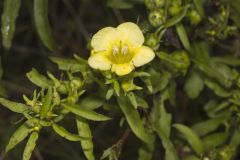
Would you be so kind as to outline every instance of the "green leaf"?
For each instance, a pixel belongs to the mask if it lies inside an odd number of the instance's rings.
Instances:
[[[5,107],[14,112],[18,113],[22,113],[28,110],[28,109],[27,105],[24,104],[11,101],[8,100],[4,98],[0,98],[0,104],[1,104]]]
[[[188,143],[192,148],[197,155],[199,156],[203,153],[204,149],[203,147],[203,143],[196,133],[193,130],[186,126],[181,124],[174,124],[173,127],[174,127],[181,133],[183,137]]]
[[[129,92],[127,95],[131,103],[134,107],[136,110],[138,106],[138,105],[135,95],[133,92]]]
[[[135,94],[135,96],[137,103],[138,106],[144,108],[149,108],[149,106],[147,102],[142,98],[139,96]]]
[[[198,123],[193,125],[192,128],[198,135],[199,136],[203,136],[217,129],[220,125],[226,121],[226,117],[218,117],[216,118],[215,118],[204,121]]]
[[[57,64],[59,69],[65,71],[78,72],[82,72],[86,71],[86,66],[87,68],[86,64],[79,60],[74,59],[70,59],[55,57],[51,57],[50,59],[55,63]]]
[[[129,2],[129,0],[128,1],[124,0],[108,0],[107,2],[107,6],[114,8],[124,9],[128,9],[133,7],[133,3]]]
[[[239,66],[240,66],[240,59],[236,57],[230,56],[222,56],[220,57],[212,57],[211,59],[216,63],[221,63],[231,66],[236,66],[234,67]]]
[[[93,160],[95,159],[93,151],[93,147],[92,134],[91,130],[87,121],[81,117],[77,116],[76,115],[76,120],[78,131],[79,136],[83,137],[87,137],[89,139],[82,139],[80,140],[83,151],[88,160]]]
[[[204,137],[203,140],[203,142],[205,150],[213,149],[219,146],[224,143],[227,139],[228,135],[226,132],[221,132],[217,133],[214,133]]]
[[[40,113],[39,113],[41,118],[46,118],[46,117],[49,112],[50,111],[53,98],[53,92],[52,87],[49,87],[47,93],[43,99],[41,108],[40,109]]]
[[[118,82],[119,81],[114,81],[113,86],[115,92],[118,97],[120,94],[120,86]]]
[[[150,78],[152,86],[153,92],[154,93],[156,93],[163,90],[164,89],[165,89],[169,82],[172,76],[172,74],[171,73],[166,71],[162,72],[161,73],[156,71],[152,69],[151,71],[150,69],[150,76],[151,74]]]
[[[234,131],[233,136],[231,137],[230,144],[229,142],[230,147],[236,148],[239,147],[240,143],[240,131],[239,130],[235,130],[237,131]]]
[[[190,45],[189,41],[188,36],[184,27],[181,23],[178,23],[176,26],[176,30],[179,38],[181,42],[186,50],[190,51]]]
[[[23,160],[30,160],[32,153],[36,145],[36,143],[38,139],[38,134],[39,136],[38,132],[33,132],[30,136],[27,143],[25,148],[24,151],[23,156]]]
[[[88,109],[82,107],[78,105],[70,105],[66,104],[68,105],[64,105],[65,108],[71,112],[79,116],[90,120],[97,121],[106,121],[111,119],[111,118],[95,112]]]
[[[31,122],[29,121],[27,121],[22,125],[14,132],[9,141],[6,147],[5,151],[7,152],[14,148],[14,147],[22,141],[29,135],[30,131],[30,126]]]
[[[221,63],[217,63],[215,62],[211,59],[208,60],[210,61],[205,62],[195,61],[194,59],[194,61],[198,68],[199,69],[205,74],[207,75],[207,77],[211,78],[217,81],[218,83],[227,88],[229,88],[233,85],[233,81],[234,81],[236,77],[231,69],[231,68],[226,65]]]
[[[43,75],[39,73],[36,69],[33,68],[31,71],[26,74],[29,80],[36,85],[42,88],[48,88],[48,87],[53,85],[52,82],[53,81],[51,81]]]
[[[78,106],[81,106],[87,109],[92,110],[96,109],[102,106],[104,102],[104,99],[99,97],[99,96],[96,95],[98,94],[91,94],[88,96],[80,99],[80,100],[78,104],[80,105]]]
[[[189,156],[183,159],[186,160],[202,160],[194,155],[190,155],[192,156]]]
[[[200,75],[199,73],[194,70],[193,69],[190,73],[184,86],[184,91],[187,93],[188,97],[192,98],[193,99],[198,97],[200,93],[203,89],[204,88],[204,84],[203,80]]]
[[[218,102],[215,100],[211,100],[204,105],[204,109],[209,117],[213,118],[216,117],[229,117],[231,114],[231,112],[229,112],[230,102],[228,101]]]
[[[146,143],[143,142],[140,148],[139,147],[139,151],[138,160],[150,160],[152,159],[155,147],[155,136],[153,136],[151,140]]]
[[[138,112],[132,105],[128,98],[126,96],[120,95],[122,96],[118,96],[117,99],[118,104],[120,107],[125,116],[126,119],[131,129],[135,135],[143,141],[147,143],[150,138],[150,136],[146,131],[143,125],[143,123]]]
[[[64,128],[63,127],[58,125],[54,123],[52,125],[53,129],[57,134],[66,139],[70,141],[81,141],[79,140],[84,139],[88,138],[89,137],[84,137],[74,134],[73,134],[69,132]]]
[[[154,104],[153,108],[150,114],[151,119],[153,127],[153,128],[157,133],[158,137],[161,139],[163,147],[164,147],[165,151],[165,160],[177,160],[179,159],[177,155],[177,153],[173,144],[169,138],[170,138],[171,126],[171,114],[167,113],[164,107],[164,101],[168,99],[169,97],[168,89],[167,89],[161,94],[161,98],[158,99],[158,101],[155,101]]]
[[[21,4],[21,0],[4,0],[3,3],[2,23],[1,30],[2,34],[2,38],[3,46],[7,49],[9,49],[11,47],[12,43],[12,41],[14,34],[16,26],[15,25],[17,17],[18,17],[19,11]]]
[[[208,64],[210,58],[209,55],[209,44],[204,41],[204,42],[193,43],[191,46],[191,52],[189,52],[193,55],[192,56],[196,61],[201,63],[202,64]]]
[[[205,16],[203,4],[205,2],[202,0],[193,0],[193,2],[195,6],[197,11],[200,15],[202,17],[204,17]]]
[[[165,28],[167,28],[171,27],[176,24],[178,23],[185,17],[190,6],[191,5],[187,5],[185,6],[184,6],[181,12],[172,18],[167,21],[166,22],[164,25]]]
[[[48,19],[48,0],[34,0],[34,19],[36,28],[41,40],[42,40],[43,44],[50,50],[53,51],[57,49],[56,43],[55,42],[52,36],[52,33]]]
[[[205,85],[209,88],[218,96],[225,98],[230,97],[232,94],[230,91],[225,88],[224,88],[216,82],[210,79],[205,78],[204,81]]]

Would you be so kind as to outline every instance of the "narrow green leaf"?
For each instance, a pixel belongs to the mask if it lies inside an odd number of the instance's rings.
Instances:
[[[196,9],[200,15],[201,17],[205,17],[204,9],[203,5],[204,1],[202,0],[193,0],[194,4],[196,8]]]
[[[138,106],[144,108],[149,108],[149,106],[147,102],[142,98],[139,96],[135,94],[135,96],[137,103]]]
[[[36,69],[33,68],[31,71],[26,74],[29,80],[36,85],[42,88],[47,88],[52,85],[52,81],[51,81],[43,75],[39,73]]]
[[[36,145],[36,143],[38,139],[38,134],[39,136],[38,132],[33,132],[30,136],[27,143],[25,148],[24,151],[23,156],[23,160],[30,160],[32,153]]]
[[[40,113],[39,113],[41,118],[46,118],[46,117],[49,112],[50,111],[53,98],[53,92],[52,87],[49,87],[47,93],[43,99],[41,108],[40,109]]]
[[[56,50],[57,47],[55,42],[52,36],[52,33],[48,19],[48,0],[34,0],[34,19],[36,28],[41,40],[42,40],[43,44],[50,50],[52,51]]]
[[[178,23],[176,26],[176,30],[179,38],[181,42],[186,50],[190,51],[190,45],[187,33],[183,25],[181,24],[183,23]]]
[[[105,97],[106,99],[107,100],[108,100],[112,97],[114,93],[114,89],[113,88],[109,88],[107,92]]]
[[[87,137],[89,139],[82,139],[80,140],[82,149],[83,149],[83,151],[88,160],[93,160],[95,159],[93,151],[93,147],[92,134],[91,130],[87,121],[88,120],[83,119],[82,117],[76,116],[76,120],[78,131],[79,136],[83,137]]]
[[[201,140],[193,130],[186,126],[181,124],[174,124],[173,127],[174,127],[181,133],[183,137],[189,144],[197,155],[199,156],[203,153],[204,149],[203,146],[203,142]]]
[[[219,133],[214,133],[206,136],[206,137],[203,138],[203,142],[205,150],[213,149],[219,146],[224,143],[227,139],[228,135],[226,132],[217,132]]]
[[[52,125],[53,129],[57,134],[66,139],[70,141],[81,141],[79,140],[84,139],[88,138],[89,137],[84,137],[74,134],[73,134],[69,132],[64,128],[63,127],[58,125],[54,123]]]
[[[155,101],[154,104],[153,108],[150,114],[151,119],[153,127],[153,128],[156,132],[159,138],[161,139],[163,147],[164,147],[165,151],[165,160],[179,160],[177,153],[173,144],[170,139],[171,125],[171,114],[167,113],[164,106],[164,101],[170,98],[169,97],[168,89],[166,89],[161,95],[158,100],[159,101]]]
[[[199,136],[203,136],[215,130],[223,123],[224,123],[225,120],[226,122],[226,117],[219,117],[211,119],[204,121],[200,122],[192,126],[192,128]]]
[[[167,28],[171,27],[176,24],[180,22],[185,16],[186,15],[188,10],[190,6],[191,5],[188,5],[184,6],[184,7],[181,12],[172,18],[167,21],[166,22],[164,25],[165,28]]]
[[[240,66],[240,59],[236,57],[232,56],[223,56],[219,57],[212,57],[211,59],[216,63],[221,63],[231,66]]]
[[[190,155],[192,156],[189,156],[183,159],[186,160],[202,160],[194,155]]]
[[[144,141],[139,149],[139,151],[138,160],[150,160],[152,159],[155,147],[155,136],[153,136],[151,140],[147,143],[144,143]]]
[[[138,106],[138,105],[135,95],[133,92],[129,92],[127,95],[131,103],[134,107],[136,110]]]
[[[118,82],[119,81],[114,81],[113,87],[116,94],[118,97],[120,94],[120,86]]]
[[[194,70],[193,69],[190,73],[184,86],[184,89],[188,96],[188,97],[193,98],[191,99],[197,98],[203,89],[204,88],[204,84],[203,80],[198,72]]]
[[[218,96],[225,98],[230,97],[232,94],[230,91],[223,87],[219,84],[218,83],[218,82],[212,80],[207,78],[205,78],[204,81],[205,85],[209,88]]]
[[[19,11],[21,4],[21,0],[4,0],[3,3],[2,23],[1,30],[2,34],[2,38],[3,46],[7,49],[9,49],[10,48],[12,44],[12,40],[14,35],[16,26],[15,25],[17,17],[18,17]]]
[[[130,127],[134,134],[143,141],[147,143],[150,137],[150,136],[146,131],[143,125],[143,123],[137,110],[133,107],[131,103],[126,96],[125,96],[122,95],[117,97],[118,104],[123,112]]]
[[[129,2],[129,0],[128,1],[126,0],[107,0],[107,6],[114,8],[123,9],[128,9],[133,7],[133,3]]]
[[[27,105],[24,104],[11,101],[4,98],[0,98],[0,104],[1,104],[5,107],[14,112],[21,113],[22,113],[28,110],[28,109]]]
[[[87,109],[92,110],[96,109],[102,106],[104,102],[104,99],[99,97],[99,96],[96,95],[98,94],[91,94],[88,96],[80,99],[80,100],[78,104],[80,105],[78,106],[81,106]]]
[[[97,121],[103,121],[110,120],[111,118],[95,112],[88,109],[82,107],[78,105],[64,105],[65,108],[71,112],[79,116],[90,120]]]
[[[193,43],[191,46],[191,52],[189,52],[193,55],[192,56],[196,61],[201,63],[202,64],[208,64],[210,58],[209,53],[210,48],[208,43],[204,41],[204,42]]]
[[[30,121],[27,121],[22,125],[14,132],[9,141],[6,147],[5,151],[7,152],[14,148],[14,147],[22,141],[29,135],[30,131],[30,123],[31,125]]]
[[[233,136],[231,138],[230,143],[230,147],[236,148],[239,147],[240,143],[240,131],[239,130],[235,130],[237,131],[234,131]]]
[[[59,69],[64,71],[79,72],[83,72],[85,71],[87,66],[86,65],[86,64],[81,61],[74,59],[70,59],[55,57],[51,57],[50,59],[55,63],[57,64]]]

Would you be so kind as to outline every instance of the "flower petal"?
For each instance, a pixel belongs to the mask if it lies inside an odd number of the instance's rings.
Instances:
[[[131,63],[127,63],[123,64],[113,64],[111,71],[116,73],[117,75],[121,76],[129,74],[134,68],[133,64]]]
[[[131,22],[128,22],[120,24],[117,28],[121,33],[121,34],[123,37],[125,39],[129,41],[133,47],[139,47],[143,44],[144,40],[144,37],[141,30],[140,29],[137,25]]]
[[[90,66],[91,67],[95,69],[104,70],[110,70],[111,68],[111,62],[107,57],[105,53],[106,52],[99,52],[101,53],[97,53],[89,57],[88,62],[88,63]]]
[[[100,30],[93,36],[91,41],[91,45],[96,52],[101,51],[107,50],[110,46],[113,40],[114,41],[118,36],[117,37],[118,33],[118,30],[116,28],[110,27],[106,27]]]
[[[152,49],[146,46],[142,46],[134,50],[133,64],[137,67],[141,66],[151,61],[155,56],[155,54]]]

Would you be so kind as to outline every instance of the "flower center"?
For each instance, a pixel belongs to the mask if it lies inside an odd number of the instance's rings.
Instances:
[[[109,58],[113,63],[118,64],[122,64],[130,62],[133,56],[133,54],[131,53],[129,45],[125,43],[121,43],[123,42],[121,41],[118,43],[113,44],[110,50]]]

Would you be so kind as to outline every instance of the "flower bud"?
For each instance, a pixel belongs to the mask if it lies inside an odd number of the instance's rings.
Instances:
[[[173,3],[169,8],[168,10],[170,15],[173,16],[174,16],[180,13],[180,12],[182,8],[178,3]]]
[[[153,0],[145,0],[145,4],[146,6],[149,10],[153,10],[155,8],[155,4],[154,4]]]
[[[146,38],[145,44],[151,48],[153,48],[153,49],[157,47],[159,45],[159,41],[157,36],[155,34],[151,33],[152,34],[148,34]]]
[[[191,24],[196,25],[200,23],[202,19],[200,15],[196,10],[192,10],[191,12],[190,10],[189,16],[188,14]]]
[[[166,2],[166,0],[154,0],[154,2],[156,6],[156,7],[160,8],[164,7],[164,6]]]
[[[157,27],[163,24],[164,21],[163,10],[157,10],[150,12],[149,17],[148,16],[149,21],[152,26]]]
[[[171,54],[172,59],[177,63],[174,63],[175,67],[181,70],[183,70],[183,71],[188,69],[190,65],[190,60],[188,55],[186,51],[176,51]]]

